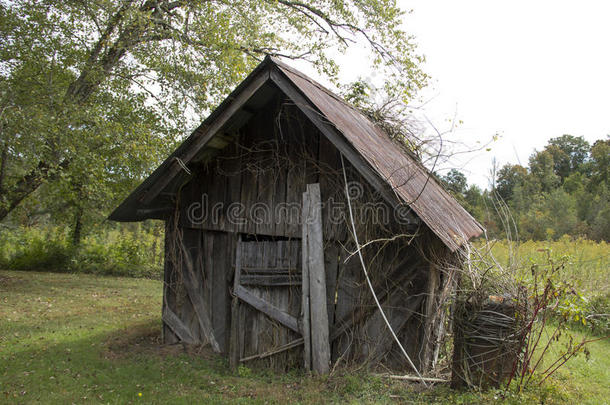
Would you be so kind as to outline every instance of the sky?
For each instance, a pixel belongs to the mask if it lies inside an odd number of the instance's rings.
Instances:
[[[490,145],[491,151],[484,151],[455,159],[452,165],[463,170],[471,182],[486,187],[494,156],[500,165],[509,162],[526,164],[532,152],[543,148],[548,139],[566,134],[583,136],[591,143],[610,134],[610,2],[589,0],[578,1],[546,0],[525,1],[465,0],[405,0],[398,3],[406,10],[413,10],[405,19],[405,29],[415,36],[420,50],[428,59],[423,68],[433,79],[430,87],[419,96],[427,102],[423,109],[432,122],[441,123],[456,114],[463,123],[451,136],[472,145],[478,140],[485,143],[496,133],[502,137]]]
[[[455,118],[464,122],[452,132],[444,135],[448,140],[466,144],[456,150],[474,149],[488,142],[498,133],[499,139],[480,151],[454,157],[442,166],[442,172],[454,167],[464,172],[470,183],[488,187],[493,158],[500,165],[510,162],[527,165],[528,157],[536,150],[541,150],[550,138],[568,134],[584,137],[591,143],[610,134],[610,2],[601,0],[564,1],[530,0],[499,1],[495,0],[398,0],[402,9],[411,11],[404,19],[404,29],[414,37],[420,51],[427,59],[422,69],[432,77],[430,84],[414,101],[419,119],[428,120],[442,133],[451,129],[448,120]],[[341,60],[343,80],[367,77],[366,66],[356,61],[356,53]]]

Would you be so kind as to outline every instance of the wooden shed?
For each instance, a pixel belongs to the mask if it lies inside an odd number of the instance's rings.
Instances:
[[[428,370],[438,358],[449,298],[454,292],[459,274],[461,246],[472,237],[480,235],[483,229],[404,147],[395,142],[362,113],[313,80],[276,59],[267,57],[229,96],[109,217],[117,221],[162,220],[166,221],[163,314],[163,342],[205,343],[229,357],[233,366],[243,362],[260,362],[279,370],[302,366],[323,373],[336,364],[361,364],[405,371],[413,367]],[[400,346],[404,347],[413,364],[408,361]],[[397,336],[391,334],[383,315]]]

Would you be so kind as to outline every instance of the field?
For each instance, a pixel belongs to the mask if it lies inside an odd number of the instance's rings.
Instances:
[[[532,262],[540,263],[545,258],[547,249],[553,260],[558,261],[563,258],[567,263],[561,277],[572,281],[578,287],[579,291],[591,298],[610,293],[610,245],[605,242],[598,242],[582,239],[572,240],[569,236],[565,236],[556,241],[528,241],[518,244],[510,244],[505,241],[495,241],[490,243],[492,253],[501,265],[507,268],[512,266],[526,276]],[[511,258],[518,258],[512,262]]]
[[[0,403],[286,403],[290,402],[309,403],[331,402],[338,403],[490,403],[606,403],[610,397],[610,341],[602,341],[591,344],[591,359],[587,362],[584,357],[575,358],[548,384],[520,395],[510,394],[502,398],[501,393],[496,391],[477,393],[453,391],[441,385],[425,392],[417,385],[367,375],[361,372],[339,372],[329,377],[309,377],[297,372],[278,375],[242,367],[237,374],[230,373],[224,360],[202,349],[186,349],[181,346],[162,347],[159,343],[161,296],[161,282],[154,280],[108,277],[80,274],[0,271]]]

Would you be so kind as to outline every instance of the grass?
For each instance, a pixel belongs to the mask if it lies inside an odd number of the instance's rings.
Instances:
[[[224,359],[202,349],[160,345],[161,282],[155,280],[105,277],[91,275],[6,271],[0,271],[0,403],[307,403],[436,403],[440,404],[503,403],[608,403],[610,396],[610,343],[604,340],[590,345],[592,359],[587,363],[583,356],[575,359],[548,384],[520,395],[510,394],[502,398],[497,390],[482,393],[454,391],[442,385],[423,391],[418,385],[369,376],[360,372],[339,374],[328,377],[308,377],[296,371],[281,375],[242,367],[236,375],[229,370]]]
[[[555,259],[566,257],[569,264],[565,268],[563,278],[573,280],[582,292],[592,297],[610,291],[610,244],[604,241],[599,242],[583,239],[573,239],[567,235],[555,241],[525,241],[518,245],[510,244],[505,240],[494,241],[492,245],[492,253],[500,263],[508,268],[510,262],[509,258],[514,257],[518,258],[517,268],[527,273],[530,266],[530,258],[539,263],[546,253],[540,251],[550,249],[551,257]]]

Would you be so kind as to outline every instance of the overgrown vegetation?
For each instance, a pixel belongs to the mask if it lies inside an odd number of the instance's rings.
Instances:
[[[76,274],[30,273],[0,270],[0,402],[13,403],[126,403],[140,401],[150,403],[391,403],[397,402],[447,404],[504,403],[508,404],[537,403],[554,404],[569,403],[592,404],[604,403],[609,396],[610,360],[607,355],[610,345],[607,340],[590,344],[591,362],[582,357],[571,360],[566,366],[540,387],[531,387],[520,394],[495,390],[482,392],[454,391],[442,385],[424,391],[416,384],[390,380],[353,371],[322,378],[311,378],[297,372],[278,374],[244,367],[238,376],[230,372],[224,360],[198,348],[185,349],[180,345],[160,348],[160,313],[162,293],[161,282]],[[576,338],[583,338],[583,332],[576,331]]]
[[[161,278],[163,265],[163,242],[159,223],[146,223],[121,226],[85,236],[78,245],[74,245],[69,229],[55,226],[3,229],[0,233],[0,267],[18,270],[44,270],[58,272],[76,272],[120,276]]]
[[[578,293],[578,303],[585,325],[581,319],[571,322],[571,327],[579,327],[590,330],[599,337],[610,333],[610,247],[607,242],[596,242],[584,239],[574,239],[566,235],[555,241],[528,241],[518,244],[504,240],[491,242],[487,247],[499,265],[506,269],[513,268],[515,280],[525,283],[531,282],[531,266],[535,263],[541,263],[545,255],[549,255],[549,259],[556,263],[564,264],[553,278],[562,283],[570,283]],[[482,248],[483,244],[478,242],[477,247]]]
[[[522,248],[518,243],[504,242],[481,243],[468,253],[461,289],[454,314],[454,342],[457,355],[454,359],[454,368],[460,380],[471,387],[503,386],[510,391],[521,392],[532,384],[542,385],[576,356],[590,357],[589,344],[599,340],[607,340],[610,336],[607,320],[608,272],[607,243],[596,244],[586,240],[572,241],[567,236],[556,242],[529,242]],[[585,331],[590,337],[580,337],[578,331]],[[572,256],[568,250],[574,249],[580,256]]]

